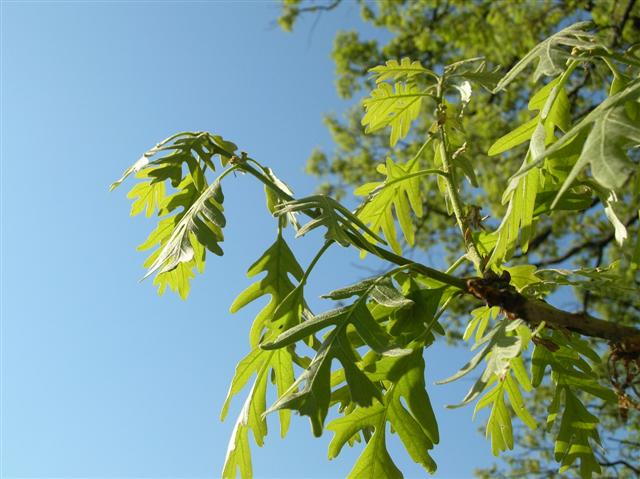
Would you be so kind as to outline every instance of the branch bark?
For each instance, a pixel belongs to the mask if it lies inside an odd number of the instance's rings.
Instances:
[[[626,353],[640,355],[640,330],[633,327],[619,324],[594,317],[584,312],[572,313],[557,308],[541,300],[527,297],[517,292],[513,287],[508,284],[509,278],[486,277],[467,280],[467,292],[482,300],[489,306],[497,306],[503,309],[510,319],[520,318],[528,323],[531,327],[535,327],[544,322],[546,326],[556,329],[571,331],[586,336],[607,340],[616,345]]]

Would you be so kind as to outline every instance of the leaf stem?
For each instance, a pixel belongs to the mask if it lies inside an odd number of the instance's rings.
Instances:
[[[468,257],[474,265],[477,273],[481,276],[483,272],[482,263],[482,258],[477,249],[466,223],[466,217],[464,213],[464,205],[458,191],[453,168],[447,147],[447,138],[445,128],[445,119],[439,118],[446,114],[443,98],[444,93],[443,89],[444,79],[443,75],[438,84],[438,118],[437,122],[438,128],[440,155],[442,163],[442,168],[445,173],[444,179],[448,196],[458,225],[461,232]]]
[[[300,281],[299,285],[305,284],[311,272],[321,257],[335,241],[333,240],[327,240],[323,245],[319,251],[316,254],[305,271]]]
[[[408,172],[422,154],[425,149],[432,140],[433,139],[433,135],[429,132],[427,138],[418,151],[414,156],[407,164],[407,170]]]
[[[350,237],[354,245],[396,265],[410,267],[415,271],[425,276],[440,282],[466,291],[467,285],[465,279],[456,277],[413,261],[384,248],[367,242],[363,242],[361,238],[350,232],[346,232]],[[239,170],[250,174],[271,189],[281,199],[287,201],[295,201],[293,197],[281,189],[272,181],[253,167],[245,162],[237,164]],[[306,214],[313,219],[318,218],[313,212],[305,211]]]

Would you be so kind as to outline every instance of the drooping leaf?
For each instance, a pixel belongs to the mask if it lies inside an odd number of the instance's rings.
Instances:
[[[236,468],[239,468],[241,477],[250,477],[251,462],[247,437],[248,431],[252,431],[256,444],[262,447],[267,431],[267,425],[265,417],[267,388],[270,380],[274,384],[278,397],[291,390],[295,378],[293,349],[288,348],[273,350],[264,350],[257,345],[260,340],[272,340],[282,331],[300,322],[306,306],[302,294],[302,287],[295,287],[289,275],[300,281],[304,273],[282,236],[278,234],[276,240],[248,270],[249,277],[266,272],[265,276],[239,294],[230,309],[235,312],[262,296],[270,295],[270,301],[257,315],[251,328],[250,341],[253,349],[238,364],[221,412],[221,420],[225,420],[231,400],[255,377],[253,384],[248,394],[242,411],[238,419],[230,442],[222,477],[235,477]],[[291,412],[284,409],[279,412],[281,437],[286,435],[290,422]]]
[[[180,263],[189,263],[194,258],[196,246],[193,245],[198,242],[216,255],[224,254],[218,243],[223,240],[222,229],[226,223],[222,206],[223,198],[220,181],[216,180],[201,193],[177,223],[167,241],[160,247],[159,252],[150,266],[145,278],[156,272],[162,273],[174,270]]]
[[[173,186],[177,186],[183,178],[182,165],[186,162],[193,177],[196,175],[195,168],[199,164],[215,171],[215,166],[212,160],[213,155],[218,155],[224,167],[237,149],[236,145],[229,141],[225,141],[222,137],[205,132],[182,132],[165,139],[143,154],[132,166],[125,170],[121,178],[116,181],[109,187],[111,191],[122,183],[128,176],[146,169],[151,169],[148,176],[153,178],[153,183],[170,179]],[[165,155],[152,160],[157,155],[165,153]]]
[[[264,188],[266,199],[267,208],[272,214],[276,214],[279,208],[283,206],[285,203],[271,188],[265,185]],[[290,187],[279,178],[275,174],[271,168],[265,167],[263,169],[264,174],[279,188],[286,193],[292,196],[293,192]],[[296,231],[300,229],[296,213],[291,212],[283,217],[287,220],[283,226],[285,226],[287,222],[293,226]]]
[[[221,476],[225,479],[235,479],[238,473],[242,479],[249,479],[253,477],[253,473],[250,449],[248,437],[248,428],[245,422],[247,419],[244,408],[237,420],[230,438],[225,458],[223,469]]]
[[[217,155],[224,166],[237,148],[233,143],[224,140],[219,136],[204,132],[182,132],[167,138],[149,150],[124,173],[121,178],[111,185],[112,190],[133,174],[142,181],[133,187],[128,196],[134,200],[131,211],[133,216],[143,211],[150,217],[156,210],[159,216],[174,215],[163,219],[139,249],[147,249],[159,244],[158,249],[146,260],[145,267],[149,269],[145,277],[157,272],[154,282],[161,294],[168,288],[179,293],[182,299],[186,299],[190,289],[190,280],[195,276],[194,268],[201,272],[204,268],[206,250],[222,255],[222,250],[218,244],[222,239],[222,229],[225,221],[222,211],[222,195],[219,180],[209,185],[204,171],[216,169],[212,159]],[[167,179],[175,190],[167,196],[166,185]]]
[[[475,330],[475,342],[479,342],[484,335],[485,332],[490,320],[496,318],[499,311],[499,307],[490,307],[484,306],[471,311],[472,319],[468,324],[463,334],[463,340],[468,341]]]
[[[372,405],[374,399],[382,397],[380,391],[357,366],[358,354],[348,334],[348,327],[353,327],[361,341],[377,353],[394,356],[407,354],[409,351],[397,348],[393,340],[371,314],[366,302],[369,298],[381,305],[393,305],[398,308],[406,304],[398,301],[397,293],[388,292],[389,284],[384,285],[386,277],[382,276],[373,281],[368,281],[363,285],[332,293],[336,297],[348,297],[356,295],[357,299],[350,305],[326,312],[288,329],[274,340],[260,345],[268,351],[289,346],[327,327],[334,326],[333,330],[326,335],[309,366],[298,378],[287,393],[281,396],[268,411],[273,411],[285,408],[296,410],[301,414],[309,416],[314,434],[320,436],[331,399],[331,388],[330,381],[332,360],[337,359],[342,366],[352,401],[359,406],[368,407]]]
[[[273,318],[276,309],[296,287],[289,277],[290,275],[300,282],[304,272],[281,234],[278,234],[276,240],[248,270],[247,276],[251,278],[261,273],[267,273],[261,279],[254,283],[239,294],[230,307],[230,312],[234,313],[256,299],[266,295],[270,296],[270,300],[257,315],[251,328],[250,343],[252,347],[256,347],[260,341],[265,330]]]
[[[171,237],[177,225],[198,197],[198,193],[192,176],[188,174],[178,186],[177,192],[164,198],[157,206],[159,215],[167,215],[159,221],[157,227],[151,232],[146,240],[138,247],[139,251],[147,250],[159,246],[145,261],[143,266],[148,269],[156,260]],[[158,288],[158,293],[162,294],[166,291],[167,287],[173,291],[178,293],[182,299],[186,299],[189,293],[191,280],[195,277],[194,268],[201,274],[204,270],[206,251],[198,240],[192,237],[193,256],[191,260],[180,263],[173,269],[157,274],[153,282]],[[155,183],[159,185],[164,183]]]
[[[485,345],[477,354],[454,375],[444,380],[439,381],[435,384],[445,384],[460,379],[475,369],[483,359],[487,358],[487,364],[484,371],[469,391],[461,403],[457,405],[447,407],[460,407],[475,399],[485,389],[492,377],[504,374],[508,368],[510,361],[520,353],[521,341],[519,337],[509,333],[522,324],[521,320],[510,321],[502,320],[475,344],[473,349]]]
[[[363,451],[350,472],[348,478],[373,477],[403,477],[400,471],[394,463],[386,448],[386,422],[390,423],[392,431],[398,434],[407,451],[414,461],[420,464],[430,473],[436,472],[436,465],[428,451],[439,441],[439,437],[436,420],[425,388],[424,373],[424,361],[419,349],[411,355],[399,358],[387,358],[391,365],[387,370],[386,378],[391,384],[382,401],[365,408],[359,407],[328,424],[327,428],[335,433],[329,447],[329,459],[337,457],[343,447],[354,435],[374,430]]]
[[[536,168],[527,169],[526,174],[512,178],[503,196],[503,203],[508,201],[508,208],[499,227],[494,234],[498,237],[495,246],[490,258],[488,264],[499,264],[510,257],[518,243],[525,253],[528,248],[528,244],[534,233],[534,214],[537,196],[541,183],[541,172]],[[554,141],[555,137],[555,127],[566,128],[568,123],[568,99],[563,87],[563,79],[551,83],[542,89],[532,100],[530,108],[541,108],[540,112],[531,122],[527,123],[526,131],[511,138],[507,135],[494,153],[502,151],[530,138],[529,150],[522,165],[533,163],[532,157],[538,155],[546,143]]]
[[[590,478],[595,473],[600,473],[601,469],[593,451],[593,443],[600,444],[600,439],[597,430],[598,418],[589,412],[569,388],[563,388],[565,402],[563,414],[555,444],[554,453],[556,461],[562,463],[559,472],[563,473],[568,469],[578,460],[580,461],[580,475],[584,478]]]
[[[296,237],[302,236],[312,230],[321,227],[326,227],[325,238],[336,242],[345,247],[354,244],[353,237],[359,239],[363,245],[368,243],[361,230],[375,240],[385,243],[375,232],[371,230],[357,217],[337,201],[327,196],[321,195],[312,196],[278,205],[275,214],[279,216],[284,215],[290,215],[302,211],[307,212],[313,219],[297,230]]]

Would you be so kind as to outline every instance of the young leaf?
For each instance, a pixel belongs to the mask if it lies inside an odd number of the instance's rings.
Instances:
[[[135,216],[145,210],[145,217],[151,217],[156,211],[160,211],[163,202],[165,198],[165,185],[162,181],[154,183],[151,181],[142,181],[134,186],[127,195],[127,198],[134,200],[131,207],[130,215]],[[139,178],[147,178],[147,172],[142,171],[135,175]]]
[[[265,271],[266,274],[263,278],[246,289],[237,297],[231,307],[231,312],[235,312],[256,299],[265,295],[271,295],[270,301],[258,314],[251,329],[250,340],[253,348],[249,354],[238,363],[221,412],[221,420],[225,419],[232,398],[242,390],[254,375],[255,379],[249,392],[242,411],[238,419],[230,442],[222,477],[235,477],[236,467],[240,470],[241,477],[250,477],[251,469],[251,461],[247,436],[250,429],[253,433],[257,445],[262,446],[267,432],[267,424],[265,419],[267,386],[271,377],[279,397],[290,390],[294,381],[294,358],[291,349],[287,348],[267,351],[257,346],[260,339],[270,340],[276,337],[282,329],[288,328],[301,321],[302,311],[306,306],[301,293],[302,288],[295,288],[289,276],[290,274],[299,281],[304,273],[280,233],[276,240],[250,268],[248,272],[249,278]],[[281,437],[286,435],[290,421],[290,411],[279,410]],[[289,305],[285,308],[278,308],[285,303]]]
[[[170,179],[173,186],[177,186],[183,177],[182,170],[183,163],[187,163],[193,176],[195,166],[200,163],[200,167],[206,166],[215,171],[215,166],[212,160],[213,155],[218,155],[224,167],[237,149],[235,144],[220,137],[206,132],[182,132],[168,138],[159,143],[145,153],[130,167],[126,170],[121,177],[110,186],[111,191],[122,183],[128,176],[146,169],[153,169],[148,175],[156,182]],[[151,160],[154,156],[165,152],[169,152],[164,156]]]
[[[408,58],[404,57],[399,63],[397,60],[388,60],[385,65],[381,65],[371,68],[369,72],[373,73],[376,79],[376,84],[387,80],[408,80],[416,76],[428,74],[428,75],[435,76],[435,74],[421,65],[419,61],[412,61]]]
[[[391,304],[395,306],[399,304],[396,293],[390,293],[386,287],[378,288],[380,284],[384,285],[386,277],[382,276],[373,281],[369,281],[363,286],[357,286],[332,293],[337,297],[359,296],[353,304],[326,312],[289,329],[272,341],[261,344],[263,349],[272,350],[293,345],[298,341],[320,330],[333,325],[334,329],[326,336],[309,366],[298,378],[288,391],[278,399],[268,412],[284,408],[297,410],[300,414],[309,416],[314,434],[318,436],[322,433],[323,424],[327,414],[331,396],[330,377],[332,360],[337,359],[342,367],[352,400],[356,404],[363,407],[372,406],[374,398],[381,398],[380,391],[357,366],[357,352],[346,331],[349,326],[354,328],[359,338],[376,353],[395,356],[407,354],[409,351],[398,349],[392,339],[376,321],[367,307],[366,301],[370,298],[380,304]]]
[[[534,81],[537,81],[541,75],[552,76],[561,72],[564,67],[565,60],[569,57],[569,53],[560,47],[579,47],[590,48],[594,45],[588,41],[593,37],[585,30],[591,26],[591,22],[579,22],[569,26],[544,40],[537,45],[510,70],[498,83],[493,92],[495,93],[506,88],[530,63],[537,61],[538,63],[535,71],[533,75]]]
[[[410,246],[415,243],[415,232],[411,211],[419,218],[423,216],[423,207],[420,189],[420,177],[428,173],[419,170],[418,161],[410,165],[397,165],[388,157],[385,166],[385,172],[387,176],[384,182],[370,183],[364,185],[355,191],[356,195],[369,195],[357,213],[358,218],[367,225],[376,234],[381,231],[394,251],[401,255],[401,246],[397,240],[397,236],[393,211],[397,218],[404,236]],[[433,170],[427,170],[430,174]]]
[[[581,401],[568,388],[564,388],[565,406],[556,441],[554,452],[555,458],[561,465],[559,472],[563,473],[573,465],[575,461],[580,460],[580,475],[584,478],[590,478],[595,473],[600,473],[601,469],[594,454],[592,443],[600,444],[600,439],[597,430],[598,418],[587,411]]]
[[[289,277],[290,275],[300,282],[304,272],[281,234],[278,234],[277,239],[249,269],[246,275],[250,278],[264,272],[265,276],[239,294],[230,307],[230,312],[234,313],[251,302],[265,295],[269,295],[270,299],[266,306],[258,313],[251,328],[250,343],[252,347],[256,347],[261,340],[264,330],[269,326],[278,305],[294,290],[295,286]]]
[[[352,236],[358,238],[364,244],[369,243],[360,231],[361,230],[374,239],[384,244],[384,240],[371,230],[356,216],[334,199],[323,195],[312,196],[278,205],[275,212],[276,216],[291,215],[297,212],[304,211],[311,216],[317,216],[297,231],[296,237],[302,236],[312,230],[321,226],[326,228],[325,238],[336,242],[345,247],[354,244]]]
[[[502,320],[474,346],[474,349],[481,345],[486,343],[486,346],[478,353],[454,375],[444,380],[438,381],[435,384],[445,384],[459,379],[475,369],[480,363],[485,358],[491,353],[486,369],[476,385],[474,385],[465,399],[464,405],[477,396],[476,389],[483,384],[482,391],[491,374],[500,375],[508,364],[508,361],[519,353],[520,349],[520,339],[516,336],[509,335],[508,333],[523,322],[520,320],[510,321]],[[470,395],[474,395],[471,399],[467,399]]]
[[[253,473],[250,449],[248,438],[248,428],[246,424],[247,416],[243,408],[237,420],[230,438],[223,467],[222,476],[225,479],[235,479],[239,472],[241,479],[248,479],[253,477]]]
[[[620,188],[624,183],[634,167],[633,163],[627,158],[627,150],[632,146],[640,144],[640,126],[628,118],[624,106],[620,105],[604,111],[594,122],[593,127],[586,139],[580,156],[569,175],[558,196],[562,194],[581,170],[587,165],[591,165],[591,171],[594,178],[599,184],[608,189],[613,190]],[[636,83],[640,85],[640,81]]]
[[[157,271],[163,273],[175,269],[179,264],[190,262],[194,257],[195,248],[193,243],[198,242],[215,254],[222,256],[223,252],[218,243],[223,240],[222,229],[225,225],[226,221],[222,212],[223,197],[219,179],[206,188],[193,203],[178,222],[167,241],[161,247],[157,256],[149,268],[145,278]]]
[[[525,253],[528,248],[528,244],[534,233],[534,213],[538,191],[540,187],[541,177],[540,171],[535,168],[527,169],[526,175],[512,178],[503,196],[503,202],[509,201],[507,210],[500,225],[494,234],[498,237],[495,246],[488,263],[488,265],[500,264],[511,256],[518,243]],[[542,108],[540,112],[532,121],[537,121],[534,128],[527,126],[526,132],[512,137],[507,136],[497,142],[501,144],[493,152],[500,152],[503,148],[515,146],[516,143],[525,141],[530,134],[531,141],[521,169],[533,162],[532,158],[539,154],[545,144],[555,140],[555,127],[566,128],[569,120],[568,98],[563,86],[566,75],[546,86],[532,98],[530,109]]]
[[[329,459],[337,457],[345,443],[355,435],[373,428],[374,432],[350,473],[348,478],[371,477],[403,477],[387,451],[386,442],[386,422],[390,423],[392,431],[396,432],[413,460],[422,465],[430,474],[436,471],[436,465],[428,452],[439,439],[436,420],[425,388],[424,375],[424,361],[419,349],[411,355],[396,359],[388,359],[394,363],[388,370],[387,377],[391,384],[382,401],[367,408],[358,407],[343,417],[335,420],[327,425],[327,429],[334,431],[334,436],[329,446]]]
[[[418,117],[423,97],[429,96],[426,90],[421,92],[414,83],[395,83],[395,90],[389,83],[380,83],[376,89],[371,92],[371,96],[363,101],[366,112],[362,120],[362,125],[366,126],[367,133],[391,126],[390,146],[395,146],[397,142],[408,134],[412,122]]]
[[[460,61],[445,67],[446,79],[450,81],[455,81],[461,79],[467,80],[481,86],[491,92],[495,87],[502,76],[499,72],[499,68],[492,70],[487,70],[485,60],[481,57]]]

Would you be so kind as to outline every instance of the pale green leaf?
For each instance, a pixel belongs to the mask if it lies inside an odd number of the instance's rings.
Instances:
[[[426,174],[432,174],[433,170],[420,171],[418,162],[408,165],[395,164],[391,159],[387,157],[385,170],[387,177],[384,182],[366,184],[364,188],[357,189],[355,194],[368,194],[367,198],[357,212],[357,217],[365,223],[376,234],[381,231],[393,250],[400,254],[402,250],[397,238],[395,219],[397,219],[407,243],[412,246],[415,242],[415,231],[411,213],[420,218],[423,214],[422,196],[420,190],[420,177]]]
[[[418,117],[423,97],[428,96],[427,91],[420,91],[415,84],[395,83],[395,90],[389,83],[380,83],[376,89],[371,92],[371,96],[363,101],[366,112],[362,120],[362,125],[366,126],[366,132],[373,132],[391,125],[390,143],[392,147],[409,133],[412,122]]]
[[[381,65],[371,68],[369,72],[373,73],[376,79],[376,84],[386,80],[404,80],[413,78],[413,77],[426,74],[431,76],[435,76],[435,74],[421,65],[419,61],[413,61],[406,57],[399,62],[393,59],[386,62],[385,65]]]
[[[592,37],[586,30],[591,25],[590,22],[580,22],[571,25],[542,41],[523,57],[498,83],[493,93],[495,93],[506,88],[529,64],[536,61],[538,62],[533,76],[535,81],[542,75],[551,76],[560,73],[564,67],[565,61],[570,54],[561,47],[573,47],[577,46],[592,47],[593,45],[587,41]]]

